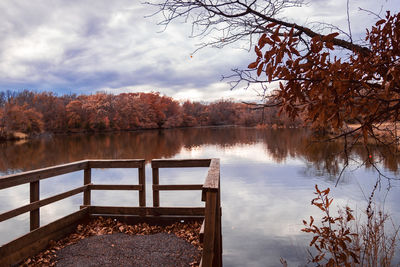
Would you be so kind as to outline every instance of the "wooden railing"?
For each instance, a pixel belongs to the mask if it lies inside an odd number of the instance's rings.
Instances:
[[[145,160],[87,160],[31,171],[0,177],[0,190],[28,183],[30,184],[30,204],[0,214],[0,222],[30,211],[30,232],[0,247],[0,266],[14,264],[29,256],[33,255],[46,247],[50,240],[58,239],[73,231],[78,223],[91,217],[101,216],[122,216],[123,219],[134,218],[138,221],[144,221],[150,219],[154,222],[160,222],[166,219],[197,218],[204,218],[200,235],[203,245],[202,266],[222,266],[222,245],[221,222],[220,189],[219,183],[220,177],[219,159],[200,159],[196,160],[152,160],[153,180],[153,207],[146,207],[145,166]],[[181,168],[184,167],[210,167],[204,184],[192,185],[159,185],[159,168]],[[125,207],[95,206],[91,205],[91,190],[139,190],[139,207]],[[83,186],[40,200],[40,180],[63,174],[84,170]],[[80,210],[40,228],[40,208],[55,202],[83,192],[83,203]],[[91,177],[91,168],[138,168],[138,184],[126,185],[104,184],[93,184]],[[159,207],[159,194],[160,190],[202,190],[202,199],[205,203],[205,207]]]

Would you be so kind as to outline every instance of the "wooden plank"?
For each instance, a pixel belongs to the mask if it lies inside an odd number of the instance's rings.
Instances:
[[[152,161],[152,168],[167,168],[186,167],[209,167],[210,163],[210,159],[159,159],[155,159],[153,160]]]
[[[88,208],[85,208],[53,222],[45,226],[39,228],[2,246],[0,248],[0,266],[6,266],[17,262],[28,256],[30,256],[34,254],[42,249],[47,246],[48,242],[44,242],[40,243],[39,240],[48,240],[48,236],[52,237],[54,232],[60,231],[75,223],[88,217]]]
[[[81,170],[87,166],[88,163],[85,159],[84,161],[80,161],[67,164],[59,165],[41,169],[24,172],[18,174],[14,174],[0,177],[0,189],[3,189],[23,184],[31,182],[39,181],[39,180],[59,175]]]
[[[138,183],[143,186],[139,192],[139,206],[144,207],[146,206],[146,186],[145,171],[145,163],[143,160],[142,165],[138,170]]]
[[[203,249],[202,262],[203,266],[212,266],[214,259],[215,251],[214,246],[215,248],[216,222],[215,217],[217,214],[217,192],[210,191],[206,193],[206,202],[205,215],[204,238]]]
[[[217,190],[219,188],[220,168],[220,160],[218,159],[212,159],[210,164],[207,176],[204,184],[203,187],[205,189]]]
[[[204,185],[198,184],[187,184],[185,185],[153,185],[153,190],[202,190],[203,186]]]
[[[160,203],[159,196],[159,191],[153,187],[155,186],[153,185],[159,185],[159,169],[153,167],[152,170],[153,188],[153,207],[159,207]]]
[[[37,254],[48,246],[51,240],[58,240],[62,238],[75,231],[76,227],[77,227],[78,223],[74,223],[64,227],[61,229],[51,233],[48,235],[41,238],[35,242],[24,247],[5,257],[0,259],[0,266],[15,266],[26,258],[33,255]]]
[[[214,257],[213,266],[222,266],[222,221],[221,223],[222,211],[220,201],[220,187],[217,194],[216,213],[215,217],[216,223],[215,243],[214,246]]]
[[[89,162],[89,167],[92,168],[139,168],[143,165],[144,159],[120,159],[116,160],[112,159],[114,160],[88,160]]]
[[[89,186],[91,190],[142,190],[143,186],[141,185],[122,185],[104,184],[93,184]]]
[[[52,203],[66,198],[75,195],[84,191],[87,187],[88,186],[83,186],[54,196],[41,200],[32,203],[13,210],[0,214],[0,222],[30,211],[34,210]]]
[[[202,197],[202,201],[205,201],[206,197],[206,192],[209,191],[218,191],[219,187],[220,177],[220,163],[219,159],[212,159],[210,165],[207,175],[206,179],[203,185]]]
[[[201,222],[204,218],[203,216],[189,215],[166,215],[152,216],[126,215],[110,214],[112,215],[102,214],[93,214],[95,215],[90,215],[90,219],[99,217],[116,219],[117,220],[128,224],[133,225],[141,223],[146,223],[150,225],[167,226],[177,222],[181,222],[182,220],[185,222],[190,222],[194,221]]]
[[[37,229],[40,225],[40,211],[38,206],[36,209],[32,209],[30,212],[30,231]],[[35,181],[30,183],[30,202],[31,204],[35,202],[39,201],[40,193],[40,186],[39,181]]]
[[[205,220],[203,220],[200,230],[199,236],[200,242],[201,243],[205,242],[204,241],[204,230]]]
[[[87,186],[85,189],[83,196],[83,204],[86,205],[90,205],[91,203],[91,189],[89,185],[91,184],[91,168],[88,167],[84,169],[84,185],[88,185]]]
[[[131,215],[135,215],[146,216],[150,215],[154,216],[163,215],[177,215],[204,216],[205,209],[201,207],[124,207],[102,206],[90,206],[90,214],[108,214]]]

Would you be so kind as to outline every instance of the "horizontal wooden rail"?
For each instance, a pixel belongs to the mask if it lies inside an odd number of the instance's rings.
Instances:
[[[39,208],[55,202],[80,193],[87,189],[88,186],[83,186],[57,195],[41,200],[32,203],[10,211],[0,214],[0,222],[14,217],[19,215]]]
[[[178,184],[180,185],[153,185],[153,190],[160,190],[158,191],[165,190],[202,190],[203,185],[199,184],[190,184],[184,185]]]
[[[87,159],[82,161],[80,161],[67,164],[59,165],[42,169],[24,172],[21,173],[4,176],[0,178],[0,189],[3,189],[23,184],[33,182],[39,181],[39,180],[68,173],[76,171],[82,170],[87,167],[88,163]]]
[[[140,159],[138,160],[135,159],[131,160],[123,160],[117,159],[119,160],[110,159],[112,160],[88,160],[89,162],[89,168],[137,168],[144,167],[145,161]]]
[[[158,159],[156,160],[152,160],[152,168],[167,168],[186,167],[208,167],[210,164],[210,159],[191,159],[171,160]]]
[[[178,215],[199,216],[204,216],[205,209],[201,207],[155,207],[157,208],[151,207],[123,207],[101,206],[88,206],[90,214],[108,214],[131,215],[149,216],[170,215]]]
[[[92,190],[140,190],[138,191],[143,190],[143,185],[123,185],[105,184],[94,184],[89,187]]]
[[[129,160],[114,160],[85,160],[49,167],[15,174],[4,176],[0,178],[0,189],[3,189],[23,184],[37,181],[51,177],[85,169],[86,168],[139,168],[144,166],[146,160],[137,159]]]
[[[71,214],[65,217],[55,221],[45,226],[39,228],[23,236],[0,247],[0,266],[15,266],[13,265],[26,257],[34,255],[48,246],[50,240],[58,240],[74,230],[78,222],[88,217],[88,209],[86,208]]]

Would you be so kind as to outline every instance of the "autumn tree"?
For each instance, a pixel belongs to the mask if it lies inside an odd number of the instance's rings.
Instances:
[[[185,126],[189,127],[194,126],[207,125],[208,119],[207,109],[206,111],[207,106],[199,102],[197,102],[185,101],[182,106],[183,110],[183,126]]]
[[[0,139],[7,139],[10,133],[17,131],[36,133],[43,131],[53,133],[76,132],[96,132],[116,130],[124,131],[129,130],[171,128],[216,125],[238,125],[255,126],[260,120],[260,111],[249,108],[244,104],[226,100],[220,100],[210,104],[186,101],[182,104],[173,98],[155,93],[125,93],[117,95],[102,93],[98,93],[90,95],[66,95],[58,96],[50,92],[43,92],[39,93],[26,91],[19,92],[7,92],[0,95]],[[290,125],[286,120],[280,124]]]
[[[82,107],[85,111],[88,117],[87,126],[90,130],[104,130],[108,129],[110,125],[110,121],[109,116],[110,114],[112,117],[113,110],[111,98],[113,96],[102,93],[98,93],[96,94],[83,97],[83,103]]]
[[[163,19],[160,24],[166,26],[174,20],[181,19],[192,22],[194,34],[205,40],[200,47],[209,46],[223,47],[229,44],[244,40],[255,52],[255,58],[246,70],[233,69],[232,88],[243,82],[248,85],[257,84],[265,88],[270,88],[268,98],[281,112],[286,112],[291,119],[300,117],[315,128],[322,128],[335,131],[337,137],[345,137],[351,135],[355,137],[351,143],[345,145],[345,151],[359,141],[363,142],[368,150],[369,136],[378,144],[390,145],[397,140],[397,126],[392,124],[399,120],[400,94],[400,15],[387,12],[383,18],[378,15],[376,24],[366,32],[364,42],[359,44],[354,42],[350,31],[341,30],[333,25],[322,25],[321,31],[315,30],[307,25],[300,25],[282,16],[281,11],[304,4],[302,0],[270,0],[266,1],[248,0],[191,0],[181,1],[154,1],[148,4],[156,6]],[[356,122],[357,126],[351,128],[347,127],[347,122]],[[377,134],[383,130],[387,130],[385,139]]]
[[[67,120],[66,105],[65,105],[62,97],[58,97],[50,92],[41,92],[43,93],[38,93],[34,95],[32,106],[34,107],[34,109],[42,115],[42,119],[44,126],[44,130],[50,132],[63,132],[67,127]]]
[[[207,108],[208,112],[209,120],[209,124],[214,125],[234,125],[237,120],[239,116],[239,112],[240,112],[236,107],[235,103],[232,102],[234,101],[226,100],[221,100],[210,104]]]
[[[81,100],[77,99],[70,102],[66,105],[67,118],[68,128],[76,129],[77,128],[81,128],[86,120],[87,115],[86,114],[85,110],[83,108],[83,104]]]
[[[27,134],[37,134],[42,132],[43,128],[42,115],[34,109],[29,107],[27,104],[21,105],[23,106],[13,103],[7,103],[4,107],[1,112],[0,129],[2,136],[10,134],[14,132],[21,132]]]
[[[358,127],[349,131],[345,129],[343,135],[358,132],[366,145],[368,134],[383,143],[381,139],[375,135],[374,128],[378,128],[382,123],[398,121],[400,102],[400,14],[392,15],[388,11],[384,19],[379,20],[366,35],[365,40],[370,43],[366,48],[355,45],[349,47],[349,56],[345,58],[336,58],[331,51],[341,44],[336,37],[340,34],[334,33],[327,35],[315,35],[309,41],[307,49],[301,50],[301,37],[293,25],[287,33],[278,23],[272,23],[267,26],[274,32],[270,34],[263,34],[255,48],[257,59],[248,66],[256,70],[258,77],[265,76],[266,82],[279,81],[279,88],[271,95],[289,115],[294,118],[301,113],[306,113],[305,117],[315,127],[324,127],[328,126],[338,131],[343,129],[346,121],[351,120],[359,123]]]
[[[112,119],[113,124],[115,129],[122,130],[134,130],[140,128],[139,117],[140,117],[139,110],[139,102],[138,104],[139,95],[136,93],[124,93],[117,96],[113,99],[114,104],[113,105],[116,111]]]
[[[170,97],[163,96],[161,100],[163,103],[165,107],[164,113],[166,117],[166,120],[162,126],[164,128],[168,128],[181,127],[183,122],[182,109],[182,108],[178,101],[174,100]]]

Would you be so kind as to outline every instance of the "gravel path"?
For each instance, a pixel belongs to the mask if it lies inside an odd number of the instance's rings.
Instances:
[[[131,235],[116,233],[118,234],[94,236],[81,240],[77,243],[63,248],[57,252],[57,266],[137,266],[190,266],[195,259],[200,257],[200,252],[195,246],[173,234],[161,233],[150,235]]]

